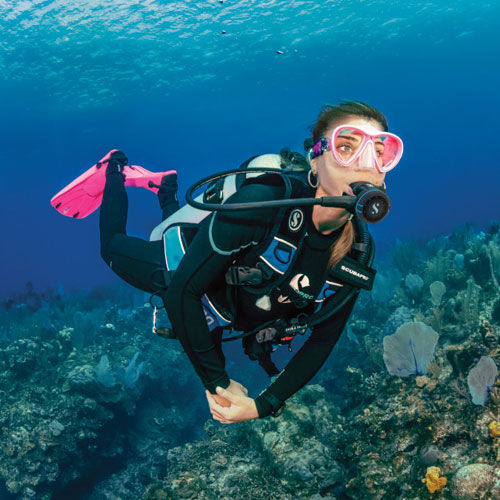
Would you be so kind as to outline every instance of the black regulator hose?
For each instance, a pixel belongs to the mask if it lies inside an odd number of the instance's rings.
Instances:
[[[364,182],[357,182],[352,185],[355,196],[348,195],[338,196],[328,196],[313,198],[297,198],[241,203],[211,203],[207,201],[196,201],[193,196],[194,191],[211,182],[216,182],[230,175],[238,175],[250,173],[269,173],[284,175],[288,170],[281,171],[276,169],[255,167],[242,169],[233,169],[218,173],[204,178],[187,189],[186,196],[187,203],[195,208],[206,211],[236,211],[261,209],[319,205],[330,207],[342,208],[369,223],[377,223],[387,215],[390,205],[390,201],[383,187]]]

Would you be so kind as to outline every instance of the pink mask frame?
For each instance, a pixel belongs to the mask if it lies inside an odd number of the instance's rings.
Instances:
[[[404,147],[401,138],[394,134],[378,130],[370,126],[362,126],[347,124],[343,124],[338,126],[333,130],[331,138],[325,137],[321,137],[314,145],[311,155],[311,160],[321,155],[325,151],[330,150],[336,162],[345,167],[349,167],[370,148],[372,157],[376,168],[380,173],[384,173],[394,168],[398,163],[402,156]],[[362,141],[353,156],[348,160],[344,160],[338,153],[334,145],[339,133],[343,129],[349,129],[363,136]],[[378,158],[375,141],[378,137],[384,142],[384,152],[382,158]]]

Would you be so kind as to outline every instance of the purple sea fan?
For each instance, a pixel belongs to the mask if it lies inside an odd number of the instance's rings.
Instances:
[[[498,372],[498,370],[494,361],[491,357],[482,356],[479,361],[470,371],[467,378],[469,389],[472,399],[473,404],[484,406],[488,401],[490,389],[494,385]]]
[[[427,373],[427,368],[434,355],[434,351],[439,337],[438,333],[428,326],[421,322],[407,322],[399,327],[393,335],[386,336],[383,340],[383,358],[387,369],[390,374],[402,377],[406,377],[412,374],[417,375],[423,375]]]

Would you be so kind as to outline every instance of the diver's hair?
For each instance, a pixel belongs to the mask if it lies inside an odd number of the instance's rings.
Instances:
[[[330,249],[330,256],[328,264],[328,268],[331,269],[337,265],[341,261],[343,257],[349,253],[355,240],[355,236],[354,229],[352,221],[348,221],[345,225],[342,233]]]
[[[334,105],[327,104],[322,107],[318,118],[315,124],[309,128],[314,142],[324,135],[331,126],[337,123],[341,123],[342,120],[351,116],[358,116],[375,120],[381,125],[384,131],[388,131],[388,125],[386,117],[379,111],[373,107],[365,103],[358,101],[342,101],[338,104]],[[330,257],[328,265],[329,269],[335,267],[345,255],[349,253],[355,240],[355,234],[352,221],[348,221],[344,226],[343,232],[330,249]]]
[[[312,137],[315,142],[326,133],[326,132],[334,123],[339,123],[344,119],[350,116],[358,116],[375,120],[380,123],[384,131],[388,131],[388,125],[387,120],[383,114],[373,107],[365,103],[358,101],[342,101],[338,104],[334,105],[329,104],[322,106],[319,116],[315,124],[308,129],[312,132]]]

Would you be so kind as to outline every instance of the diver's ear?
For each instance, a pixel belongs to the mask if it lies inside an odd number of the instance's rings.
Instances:
[[[313,175],[317,175],[317,168],[316,161],[317,163],[317,158],[315,158],[309,161],[309,162],[311,170]]]

